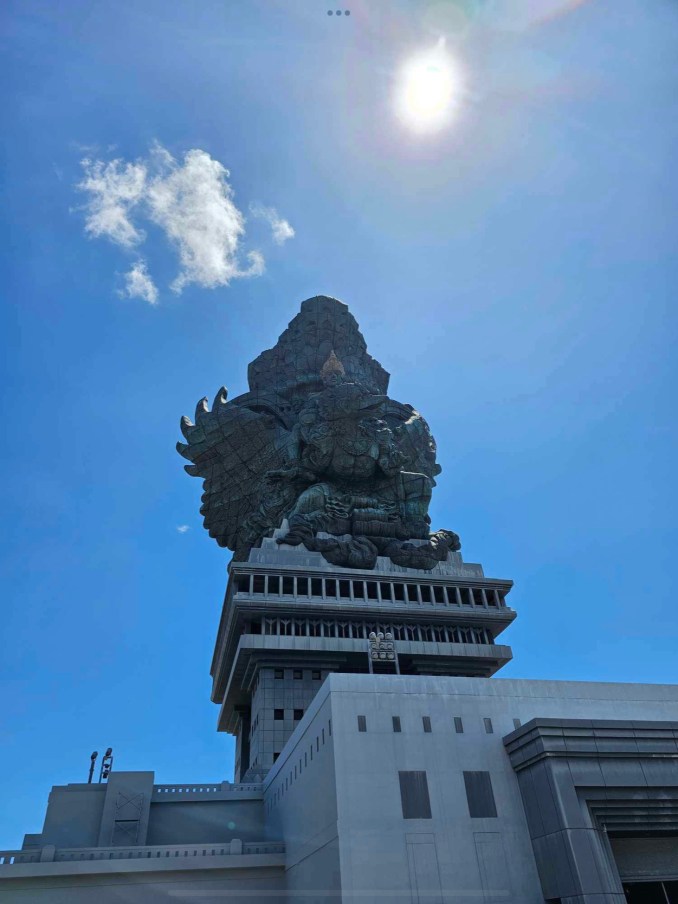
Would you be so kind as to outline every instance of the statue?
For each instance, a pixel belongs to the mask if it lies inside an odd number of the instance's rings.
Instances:
[[[460,547],[458,536],[448,530],[431,533],[428,508],[437,473],[435,442],[424,419],[410,406],[393,401],[385,394],[389,377],[368,354],[354,319],[342,303],[322,296],[307,301],[273,350],[264,353],[249,368],[251,392],[227,403],[225,390],[221,390],[210,412],[204,399],[198,406],[195,426],[183,417],[182,430],[189,444],[178,444],[178,451],[193,463],[185,470],[205,480],[202,511],[209,534],[241,560],[286,519],[290,529],[277,543],[304,546],[340,566],[373,569],[380,554],[403,566],[430,569]]]

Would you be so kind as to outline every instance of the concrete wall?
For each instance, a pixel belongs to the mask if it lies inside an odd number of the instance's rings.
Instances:
[[[265,806],[269,837],[286,839],[286,882],[292,901],[298,893],[299,899],[310,904],[327,900],[328,894],[339,895],[341,886],[337,818],[337,801],[333,735],[330,705],[327,693],[317,695],[304,719],[295,730],[281,756],[267,777],[265,784]]]
[[[489,679],[332,674],[327,683],[332,718],[342,890],[350,901],[368,901],[377,890],[396,899],[406,891],[416,900],[477,904],[478,900],[513,902],[517,904],[542,904],[544,900],[517,778],[504,748],[503,737],[515,729],[514,718],[522,723],[539,716],[598,719],[675,719],[678,714],[678,687]],[[432,819],[403,819],[398,774],[401,770],[426,771],[432,811]],[[488,771],[498,812],[495,818],[470,817],[463,771]],[[366,716],[366,732],[358,731],[358,714]],[[401,733],[393,732],[392,716],[400,717]],[[454,716],[462,718],[463,734],[455,731]],[[423,716],[431,719],[431,733],[423,732]]]
[[[284,873],[281,867],[268,869],[215,870],[195,871],[168,870],[160,874],[148,875],[121,874],[115,875],[79,875],[74,868],[70,876],[26,879],[4,879],[0,885],[0,904],[107,904],[114,901],[123,904],[175,904],[182,901],[204,904],[249,904],[261,899],[269,904],[288,904],[289,900],[284,893]]]
[[[243,801],[194,801],[151,803],[146,845],[168,845],[225,842],[237,838],[243,841],[261,841],[265,835],[263,801],[259,800]]]

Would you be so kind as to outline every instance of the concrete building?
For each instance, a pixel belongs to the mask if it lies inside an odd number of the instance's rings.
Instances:
[[[260,386],[272,362],[295,360],[267,351],[249,367],[253,392],[228,403],[220,392],[213,412],[199,406],[196,425],[182,425],[190,444],[181,448],[198,477],[223,440],[254,443],[248,466],[259,456],[270,470],[281,447],[292,463],[303,458],[303,429],[320,410],[336,421],[362,417],[363,432],[341,422],[340,447],[352,450],[375,423],[363,413],[381,406],[375,436],[401,446],[425,471],[404,470],[379,447],[385,471],[360,485],[350,504],[331,496],[336,475],[311,475],[302,494],[258,496],[229,472],[207,480],[203,508],[210,533],[234,551],[211,670],[219,730],[236,735],[235,782],[156,784],[153,772],[111,772],[106,782],[53,787],[42,832],[26,835],[20,850],[0,852],[0,901],[21,904],[141,904],[178,901],[409,902],[416,904],[678,904],[678,686],[511,680],[492,677],[513,655],[500,636],[516,616],[509,604],[512,581],[486,577],[481,565],[464,563],[453,532],[428,533],[426,480],[433,483],[435,448],[425,423],[412,408],[386,399],[388,376],[367,353],[354,321],[333,298],[307,301],[278,344],[301,342],[306,324],[330,323],[334,349],[322,376],[343,376],[308,397],[307,378],[276,363],[276,385],[289,404]],[[328,356],[321,329],[309,354],[314,367]],[[227,486],[229,495],[210,510],[210,495]],[[273,444],[257,446],[264,430],[276,431]],[[276,480],[292,470],[289,464],[269,472]],[[325,423],[317,436],[333,436]],[[293,475],[310,474],[308,462]]]

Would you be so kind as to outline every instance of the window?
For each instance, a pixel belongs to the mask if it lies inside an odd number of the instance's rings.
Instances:
[[[301,680],[303,677],[303,671],[299,669],[294,669],[293,672],[293,678],[296,680]]]
[[[282,669],[275,669],[274,672],[274,677],[276,680],[280,680],[284,679],[284,670]]]
[[[302,709],[294,709],[293,713],[293,717],[295,721],[298,721],[302,719],[304,714],[304,710]]]
[[[358,725],[358,732],[366,732],[366,717],[363,715],[358,715],[357,719]]]
[[[402,810],[404,819],[432,819],[426,771],[400,771],[399,776]]]
[[[262,594],[265,592],[265,577],[262,575],[253,575],[253,593]]]
[[[268,590],[269,594],[274,595],[280,595],[280,576],[269,576],[268,581]]]
[[[400,733],[401,731],[401,722],[400,717],[396,716],[392,716],[393,732]]]
[[[275,763],[277,760],[280,754],[280,752],[274,752],[273,755],[273,762]]]
[[[463,722],[461,717],[454,717],[454,721],[455,729],[456,733],[463,733],[464,729],[463,726]]]
[[[289,576],[283,576],[282,581],[282,591],[283,595],[293,595],[294,591],[294,581],[293,577]]]
[[[470,818],[493,818],[498,817],[491,783],[490,773],[486,771],[476,771],[470,772],[464,771],[463,773]]]
[[[514,718],[513,721],[514,729],[517,729],[521,727],[521,720],[517,718]]]
[[[423,729],[425,733],[431,733],[431,720],[429,716],[422,716]]]
[[[284,710],[282,709],[274,709],[274,720],[279,721],[283,720],[284,718]]]
[[[312,670],[311,676],[313,681],[314,680],[321,680],[321,674],[320,670]]]
[[[493,733],[493,727],[491,718],[484,718],[484,724],[486,733],[490,734]]]

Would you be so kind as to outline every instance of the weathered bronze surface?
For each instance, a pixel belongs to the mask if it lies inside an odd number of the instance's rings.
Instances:
[[[180,426],[187,443],[177,443],[178,452],[191,462],[185,471],[204,480],[201,512],[208,533],[241,560],[287,518],[290,530],[279,542],[321,552],[330,563],[350,567],[374,569],[378,555],[388,556],[395,564],[429,570],[460,547],[458,536],[450,531],[430,532],[429,503],[439,466],[436,462],[436,446],[427,423],[415,409],[387,397],[389,374],[368,353],[357,323],[345,304],[333,298],[320,296],[306,300],[274,348],[264,352],[248,367],[249,392],[228,402],[224,387],[217,394],[211,411],[205,398],[197,406],[194,425],[184,416]]]

